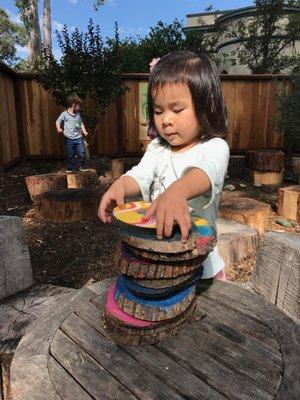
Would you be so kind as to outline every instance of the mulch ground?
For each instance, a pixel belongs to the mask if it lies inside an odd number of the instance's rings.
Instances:
[[[47,163],[27,162],[6,173],[4,178],[0,178],[0,214],[20,216],[23,222],[26,238],[29,248],[34,277],[37,283],[48,283],[75,288],[79,288],[88,283],[114,276],[116,272],[114,265],[114,256],[119,239],[119,233],[117,224],[105,225],[99,219],[88,221],[63,224],[57,224],[44,220],[36,220],[34,216],[29,196],[26,189],[24,178],[29,175],[47,173],[62,170],[64,166],[60,163]],[[242,181],[236,180],[229,180],[236,188],[233,192],[225,191],[224,196],[243,196],[255,198],[271,205],[273,211],[270,219],[269,230],[292,233],[298,235],[300,234],[300,228],[298,224],[288,229],[276,224],[276,214],[277,188],[268,187],[254,188],[250,183],[246,183],[247,187],[240,187]],[[100,177],[99,185],[105,192],[110,180],[104,175],[111,169],[109,160],[98,158],[92,158],[88,167],[95,168]],[[234,271],[229,277],[232,281],[245,282],[249,279],[255,260],[251,259],[239,265],[234,266]]]

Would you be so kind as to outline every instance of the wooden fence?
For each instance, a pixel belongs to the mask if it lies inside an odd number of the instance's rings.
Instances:
[[[55,121],[62,109],[54,103],[52,96],[41,87],[34,75],[17,73],[0,63],[0,165],[4,168],[21,159],[40,158],[60,158],[64,156],[63,137],[57,134],[55,128]],[[278,85],[289,85],[284,75],[221,75],[222,86],[229,113],[229,130],[228,141],[232,153],[242,153],[247,149],[261,148],[280,149],[282,145],[282,136],[274,128],[273,120],[275,113],[275,101]],[[94,134],[90,136],[92,154],[114,157],[121,156],[139,155],[145,147],[145,141],[141,140],[140,133],[141,125],[139,109],[140,105],[140,84],[147,82],[148,74],[123,74],[122,78],[123,84],[130,89],[107,108]],[[88,106],[92,113],[92,104]]]

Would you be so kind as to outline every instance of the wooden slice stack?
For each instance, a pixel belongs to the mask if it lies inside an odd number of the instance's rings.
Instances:
[[[175,334],[186,325],[192,316],[196,305],[195,292],[196,284],[202,276],[203,268],[201,264],[215,245],[216,241],[215,231],[206,221],[194,215],[193,223],[188,242],[184,244],[181,241],[181,234],[178,226],[174,226],[172,236],[161,240],[156,239],[156,229],[130,225],[126,223],[120,223],[122,242],[115,259],[116,266],[120,273],[115,283],[109,290],[104,316],[106,329],[114,341],[130,345],[143,345],[152,344],[165,339]]]

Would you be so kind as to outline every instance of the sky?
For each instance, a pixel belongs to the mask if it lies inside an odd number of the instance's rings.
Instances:
[[[53,53],[58,59],[61,55],[57,44],[55,30],[60,31],[65,23],[71,29],[77,28],[81,31],[85,31],[90,18],[93,18],[95,24],[99,24],[102,34],[104,38],[114,35],[114,22],[118,21],[121,37],[130,36],[134,37],[146,35],[150,27],[155,25],[160,20],[166,23],[170,23],[175,19],[186,21],[186,14],[203,12],[205,8],[211,5],[217,10],[233,9],[250,6],[254,3],[250,0],[229,0],[225,1],[217,0],[138,0],[105,0],[105,4],[96,12],[93,7],[93,0],[51,0],[52,14],[52,19]],[[0,0],[0,7],[5,9],[9,14],[12,20],[19,21],[18,10],[15,6],[15,0]],[[17,55],[22,58],[26,58],[27,54],[27,48],[18,47]],[[43,1],[39,0],[39,13],[42,17],[42,9]]]

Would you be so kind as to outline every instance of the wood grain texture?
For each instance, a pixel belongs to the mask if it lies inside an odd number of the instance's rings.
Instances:
[[[7,216],[0,216],[0,300],[16,293],[29,287],[34,283],[29,253],[27,243],[26,243],[21,220],[19,217]]]
[[[51,173],[47,174],[34,175],[25,177],[25,181],[27,189],[29,193],[31,200],[34,201],[38,200],[40,196],[50,191],[62,190],[67,188],[67,175],[63,173]]]
[[[255,200],[251,198],[241,197],[231,197],[222,199],[219,206],[218,216],[222,218],[229,219],[248,225],[257,230],[261,234],[265,231],[268,225],[270,213],[270,207],[268,204]]]
[[[242,400],[264,399],[297,400],[300,394],[298,370],[299,361],[300,328],[279,310],[261,297],[234,284],[218,282],[209,287],[206,281],[202,286],[202,293],[198,300],[197,310],[187,327],[176,336],[154,346],[137,347],[116,345],[107,336],[102,320],[103,311],[106,300],[106,291],[113,281],[109,280],[91,286],[93,290],[83,289],[69,302],[35,323],[23,338],[13,361],[12,376],[12,399],[32,400],[65,399],[76,398],[78,392],[84,400],[101,398],[133,398],[144,400],[153,400],[159,398],[202,400],[206,399],[219,400],[229,399]]]
[[[96,170],[92,169],[90,169],[86,171],[77,171],[71,174],[67,174],[67,187],[70,189],[75,189],[92,188],[96,186],[98,179]]]
[[[60,190],[46,193],[41,198],[41,203],[37,210],[37,216],[47,219],[53,222],[60,223],[71,222],[95,219],[98,215],[98,210],[100,194],[98,190],[94,189],[68,189],[66,190]]]
[[[266,150],[252,150],[246,152],[246,156],[245,160],[246,164],[250,169],[263,172],[282,172],[284,165],[284,151]]]
[[[181,260],[166,262],[160,261],[154,262],[153,260],[147,259],[141,256],[136,256],[127,245],[121,242],[121,246],[116,250],[115,265],[119,272],[137,279],[151,279],[156,280],[163,279],[174,278],[191,273],[203,262],[207,255],[188,260]]]
[[[300,221],[300,185],[295,186],[290,186],[279,189],[278,196],[278,214],[286,218],[297,221]]]
[[[232,220],[221,218],[217,218],[217,227],[218,237],[217,244],[220,255],[224,261],[226,270],[229,272],[233,270],[233,264],[241,262],[248,258],[255,256],[259,245],[259,235],[257,230],[248,226]]]
[[[280,309],[299,322],[300,322],[300,271],[299,267],[300,255],[300,237],[286,233],[269,232],[265,236],[260,248],[252,276],[250,282],[255,291],[263,295]]]

